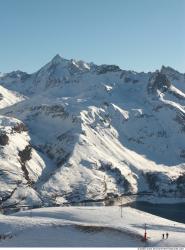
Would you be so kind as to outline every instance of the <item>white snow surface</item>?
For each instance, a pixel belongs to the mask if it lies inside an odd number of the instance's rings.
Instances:
[[[185,225],[183,224],[161,218],[132,208],[126,207],[122,207],[122,218],[121,215],[121,211],[119,206],[112,207],[67,207],[47,208],[35,209],[22,212],[16,213],[11,216],[0,215],[0,235],[5,237],[5,239],[0,240],[0,247],[84,247],[181,247],[185,246]],[[144,225],[146,222],[147,234],[147,242],[142,241],[144,234]],[[162,239],[162,234],[169,232],[169,239]]]
[[[185,84],[185,75],[167,67],[162,67],[161,71],[146,73],[140,73],[122,70],[114,65],[98,65],[75,60],[68,60],[57,55],[47,64],[32,75],[19,71],[3,74],[0,78],[0,92],[4,98],[0,102],[0,117],[1,130],[9,136],[9,144],[1,146],[0,161],[0,188],[2,199],[2,206],[31,203],[35,206],[46,203],[50,205],[62,204],[66,202],[77,202],[85,200],[98,200],[122,194],[150,192],[154,195],[164,197],[179,198],[184,197],[185,183]],[[28,131],[16,132],[12,133],[10,124],[16,119],[27,126]],[[20,160],[20,153],[30,145],[31,153],[29,158],[21,167]]]
[[[0,85],[0,108],[4,108],[5,107],[10,106],[19,102],[23,101],[25,99],[23,95],[16,93],[18,92],[15,92],[8,90]]]

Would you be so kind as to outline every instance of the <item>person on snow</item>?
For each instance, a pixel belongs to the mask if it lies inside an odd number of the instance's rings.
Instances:
[[[162,239],[164,239],[165,234],[163,232],[162,236]]]
[[[166,233],[166,239],[168,239],[169,235],[170,234]]]

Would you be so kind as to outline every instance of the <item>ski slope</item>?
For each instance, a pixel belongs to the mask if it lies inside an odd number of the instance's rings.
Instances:
[[[119,206],[115,206],[113,207],[59,207],[43,208],[19,212],[10,216],[0,215],[0,236],[4,235],[6,239],[0,240],[0,247],[67,247],[71,246],[80,247],[140,247],[144,246],[167,247],[176,247],[185,246],[185,225],[156,216],[128,207],[122,207],[122,218],[121,215],[121,211]],[[144,226],[145,222],[147,227],[147,235],[149,238],[146,243],[142,241],[144,233]],[[162,240],[162,234],[167,232],[169,233],[169,238]]]

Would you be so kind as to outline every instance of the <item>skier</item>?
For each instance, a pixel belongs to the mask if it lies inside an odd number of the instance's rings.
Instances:
[[[168,239],[169,235],[170,234],[166,233],[166,239]]]
[[[162,236],[162,239],[164,239],[165,234],[163,232]]]

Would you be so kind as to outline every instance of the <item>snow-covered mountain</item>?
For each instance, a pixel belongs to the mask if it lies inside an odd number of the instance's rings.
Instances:
[[[97,200],[124,194],[150,192],[156,196],[179,197],[185,197],[185,74],[180,73],[169,67],[163,67],[155,72],[144,73],[122,70],[117,65],[97,65],[74,60],[68,60],[56,55],[49,63],[33,74],[18,71],[0,75],[0,132],[0,190],[2,207],[13,206],[20,204],[30,204],[36,206],[62,204],[66,202],[78,202],[84,200]]]

